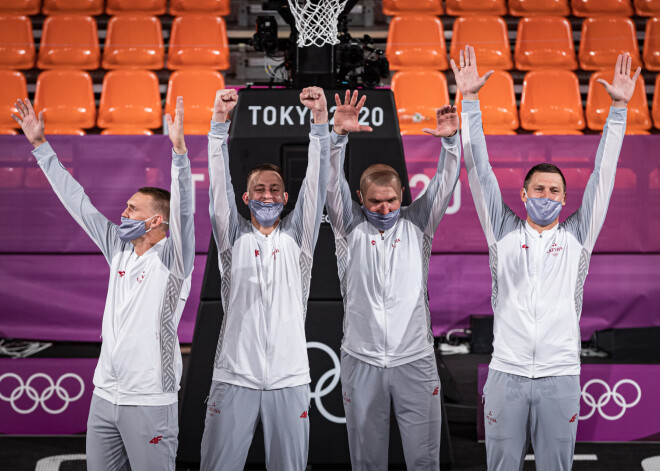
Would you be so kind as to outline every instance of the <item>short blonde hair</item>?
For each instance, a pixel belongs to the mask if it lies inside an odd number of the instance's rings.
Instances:
[[[401,180],[399,175],[393,167],[385,164],[373,164],[365,169],[362,174],[360,180],[360,191],[364,196],[369,186],[374,183],[381,186],[384,186],[394,184],[399,191],[402,186]]]

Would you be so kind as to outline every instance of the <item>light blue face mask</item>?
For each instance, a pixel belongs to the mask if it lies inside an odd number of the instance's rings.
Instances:
[[[284,208],[284,203],[265,203],[255,200],[249,200],[248,205],[252,214],[262,227],[272,227],[279,218]]]
[[[534,222],[540,226],[547,226],[557,219],[562,209],[562,202],[553,200],[548,198],[530,198],[525,191],[527,198],[526,208],[528,214],[532,220]]]
[[[396,210],[383,215],[377,212],[373,212],[368,210],[362,205],[362,209],[368,220],[375,228],[381,231],[385,231],[388,230],[394,226],[398,220],[400,212],[400,208]]]
[[[121,218],[122,223],[118,229],[118,237],[125,242],[129,242],[138,238],[144,235],[152,229],[146,230],[146,222],[157,216],[154,215],[145,220],[138,220],[122,217]],[[166,221],[163,221],[164,224],[170,224]]]

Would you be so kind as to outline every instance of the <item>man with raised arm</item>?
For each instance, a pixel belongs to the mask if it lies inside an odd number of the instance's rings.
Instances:
[[[566,183],[561,171],[552,164],[544,163],[530,168],[519,194],[528,211],[526,219],[521,219],[503,202],[497,180],[489,164],[477,93],[493,71],[479,77],[473,48],[467,45],[460,55],[460,70],[451,62],[459,89],[463,96],[462,129],[464,152],[470,186],[480,221],[488,242],[492,277],[492,306],[494,313],[494,349],[487,382],[484,388],[486,441],[488,470],[520,470],[531,439],[537,470],[557,471],[571,470],[580,404],[580,336],[579,321],[582,308],[583,287],[595,241],[603,224],[613,187],[616,168],[626,126],[626,106],[632,96],[640,68],[630,79],[631,55],[619,55],[616,64],[612,84],[599,80],[612,98],[612,104],[595,159],[595,168],[588,182],[580,208],[559,224],[559,214],[566,201]]]
[[[308,409],[310,398],[310,378],[305,333],[305,321],[313,254],[324,206],[330,147],[326,99],[322,88],[310,87],[300,93],[300,102],[311,110],[312,117],[307,170],[294,210],[282,219],[281,212],[288,199],[280,168],[267,163],[252,169],[247,178],[247,189],[242,198],[252,214],[249,221],[238,214],[230,175],[227,141],[230,122],[226,118],[237,102],[236,90],[219,90],[216,95],[208,143],[210,186],[210,216],[218,253],[224,315],[216,352],[212,384],[208,399],[201,455],[201,470],[243,470],[256,425],[261,421],[264,434],[266,466],[269,470],[304,471],[307,464],[309,430]]]
[[[177,335],[177,328],[190,288],[190,280],[194,259],[194,231],[192,201],[192,177],[183,134],[183,100],[178,96],[174,121],[168,114],[169,135],[173,145],[171,175],[171,193],[161,188],[143,187],[129,199],[118,226],[97,211],[79,184],[63,166],[44,136],[44,121],[42,112],[37,117],[29,100],[16,102],[18,115],[13,115],[34,148],[32,153],[64,206],[100,249],[110,266],[110,276],[106,304],[102,324],[102,348],[93,381],[95,387],[90,408],[86,442],[87,466],[89,470],[147,469],[174,470],[178,435],[177,393],[181,376],[182,364]],[[169,226],[170,238],[166,237]]]
[[[375,163],[364,170],[357,193],[362,205],[354,202],[343,169],[348,132],[372,131],[369,127],[359,125],[358,116],[367,96],[357,101],[358,93],[346,91],[344,103],[335,95],[337,106],[334,117],[328,186],[327,207],[335,237],[339,276],[345,312],[341,359],[341,378],[352,470],[388,470],[388,451],[390,408],[392,403],[401,434],[407,468],[417,470],[439,470],[441,419],[440,383],[435,359],[427,290],[428,270],[434,233],[451,199],[460,172],[460,141],[458,133],[458,117],[455,107],[445,106],[437,110],[437,128],[423,130],[442,141],[437,171],[424,193],[408,207],[401,207],[403,189],[400,177],[392,167]]]

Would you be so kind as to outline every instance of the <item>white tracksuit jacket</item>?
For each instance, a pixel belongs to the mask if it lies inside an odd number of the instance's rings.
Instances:
[[[342,349],[348,354],[364,362],[381,367],[396,367],[424,357],[433,352],[433,340],[427,290],[428,271],[433,236],[452,196],[460,172],[460,141],[458,132],[450,138],[442,139],[442,148],[436,173],[424,193],[408,207],[402,207],[399,218],[395,226],[381,234],[367,219],[359,204],[352,200],[350,190],[343,171],[346,145],[349,137],[331,132],[332,142],[328,183],[327,210],[334,231],[339,275],[345,313]]]
[[[213,122],[208,138],[209,173],[210,177],[210,213],[213,232],[218,249],[221,289],[224,315],[215,357],[213,380],[254,389],[267,390],[308,384],[310,380],[304,325],[314,249],[317,239],[324,205],[330,141],[327,124],[312,124],[306,174],[294,210],[280,221],[275,230],[268,237],[262,234],[247,220],[238,214],[230,175],[227,142],[229,125],[229,121],[223,123]]]
[[[32,151],[58,197],[72,216],[98,246],[110,265],[109,285],[102,325],[102,348],[93,379],[96,395],[117,405],[167,405],[177,402],[182,365],[177,334],[177,327],[189,292],[195,252],[192,201],[192,183],[190,163],[186,155],[172,154],[169,238],[164,238],[141,256],[136,255],[132,244],[121,241],[117,235],[118,226],[110,221],[93,206],[83,189],[58,160],[49,143],[45,143]]]
[[[489,163],[478,101],[463,100],[462,117],[463,147],[469,182],[480,221],[488,242],[492,277],[492,306],[494,313],[494,350],[490,368],[503,372],[532,378],[565,375],[578,375],[580,371],[580,351],[581,339],[579,326],[583,297],[583,288],[593,247],[604,222],[610,197],[613,189],[615,173],[626,125],[626,109],[611,108],[596,155],[594,170],[589,179],[580,208],[557,226],[540,234],[521,219],[503,202],[497,180]]]

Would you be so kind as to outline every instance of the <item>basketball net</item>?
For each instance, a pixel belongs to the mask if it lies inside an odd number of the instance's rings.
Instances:
[[[337,25],[338,17],[343,10],[348,0],[321,0],[317,3],[307,0],[288,0],[291,12],[294,16],[298,32],[297,47],[304,47],[314,45],[320,47],[326,44],[330,44],[334,45],[339,43]]]

